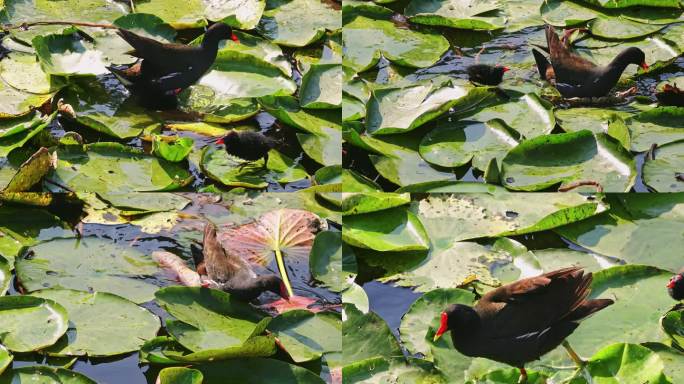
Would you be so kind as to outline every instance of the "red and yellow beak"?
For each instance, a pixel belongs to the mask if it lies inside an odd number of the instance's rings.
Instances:
[[[684,279],[683,278],[681,275],[677,275],[673,277],[672,277],[666,286],[667,288],[671,289],[675,287],[677,282],[680,280]]]
[[[647,71],[649,69],[649,65],[645,62],[644,62],[639,66],[645,71]]]
[[[504,66],[503,69],[504,74],[505,72],[510,71],[510,67]]]
[[[220,138],[219,139],[214,142],[219,145],[224,144],[224,138],[222,137]]]
[[[440,324],[439,328],[435,334],[432,342],[436,342],[447,330],[448,332],[448,316],[446,312],[442,312],[441,315]]]
[[[238,37],[233,33],[231,33],[231,40],[237,43],[239,43],[240,42]]]

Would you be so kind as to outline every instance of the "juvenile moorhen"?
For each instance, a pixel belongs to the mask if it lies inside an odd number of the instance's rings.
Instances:
[[[560,345],[578,326],[581,319],[612,304],[613,300],[607,299],[587,300],[592,280],[592,273],[585,274],[580,267],[569,267],[522,280],[494,289],[483,296],[474,307],[457,304],[449,306],[441,315],[440,326],[435,335],[435,341],[444,333],[450,330],[454,346],[462,354],[473,357],[483,357],[520,368],[522,382],[526,381],[525,363],[535,360]],[[574,360],[578,362],[579,358],[569,349]]]
[[[223,290],[240,299],[246,301],[254,300],[262,293],[266,291],[274,292],[287,300],[289,296],[285,286],[280,277],[272,274],[258,276],[246,261],[241,258],[226,251],[217,239],[216,226],[211,223],[207,223],[204,230],[203,247],[203,260],[196,260],[197,270],[202,275],[206,270],[206,277],[203,281],[203,286]]]
[[[192,46],[180,44],[164,44],[153,39],[141,36],[125,29],[120,28],[116,31],[126,42],[134,48],[129,54],[142,59],[135,64],[125,69],[120,69],[112,67],[107,67],[125,86],[133,91],[141,91],[147,94],[157,93],[168,95],[174,95],[198,81],[210,68],[217,56],[219,41],[230,38],[237,42],[237,37],[232,33],[232,29],[224,23],[216,23],[207,29],[201,44],[197,46]]]
[[[269,150],[274,148],[279,144],[278,140],[269,137],[259,132],[249,131],[236,131],[232,130],[227,134],[215,142],[218,144],[224,144],[228,154],[238,157],[249,162],[258,160],[264,158],[264,167],[266,167],[268,162],[268,154]]]
[[[543,80],[547,80],[555,86],[563,97],[569,98],[578,97],[599,97],[604,96],[615,86],[626,67],[631,64],[635,64],[646,70],[648,66],[645,61],[645,54],[640,48],[631,47],[624,50],[606,66],[600,67],[590,61],[571,51],[569,47],[562,43],[551,26],[546,25],[546,35],[548,50],[550,57],[550,63],[541,51],[536,49],[532,50],[540,76]]]
[[[671,278],[667,285],[669,295],[674,299],[679,301],[684,300],[684,267],[678,273]]]
[[[494,66],[483,64],[476,64],[466,67],[470,82],[486,85],[495,86],[501,83],[504,73],[511,69],[508,67],[498,65]]]

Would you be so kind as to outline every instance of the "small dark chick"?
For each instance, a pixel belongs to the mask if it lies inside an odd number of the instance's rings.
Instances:
[[[668,292],[670,296],[674,299],[679,301],[684,300],[684,267],[679,273],[673,276],[670,280],[667,285]]]
[[[279,143],[279,141],[264,135],[262,133],[250,131],[235,131],[233,130],[215,143],[220,144],[224,144],[228,154],[235,156],[247,161],[255,161],[264,158],[264,169],[267,165],[268,161],[268,154],[269,150],[275,148]]]
[[[504,73],[510,70],[510,68],[503,66],[494,66],[483,64],[477,64],[467,67],[467,71],[470,81],[476,83],[486,85],[495,86],[501,83]]]

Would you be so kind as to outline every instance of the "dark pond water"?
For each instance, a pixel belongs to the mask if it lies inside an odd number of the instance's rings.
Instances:
[[[135,247],[147,255],[157,250],[166,250],[180,256],[191,264],[191,244],[199,242],[201,245],[202,233],[192,218],[189,222],[183,221],[170,230],[164,230],[156,234],[149,234],[141,231],[139,227],[131,225],[114,225],[84,224],[82,231],[83,237],[98,237],[126,247]],[[78,359],[71,369],[84,374],[99,383],[112,384],[153,384],[163,366],[140,364],[137,352],[112,358],[96,359]],[[341,300],[339,295],[328,290],[311,284],[307,261],[296,261],[288,258],[286,265],[295,295],[313,298],[321,304],[339,304]],[[225,223],[230,212],[222,202],[214,203],[212,199],[198,198],[196,194],[189,194],[188,197],[196,197],[191,204],[181,212],[199,217],[199,221],[205,217],[210,217],[218,222],[222,217]],[[36,354],[20,354],[15,356],[12,367],[18,367],[37,364],[58,365],[67,363],[47,360]],[[169,315],[153,301],[141,305],[161,318],[162,324]],[[170,281],[161,275],[147,278],[145,280],[159,286],[178,285],[176,281]],[[257,305],[267,303],[278,298],[273,294],[265,292],[258,300]],[[9,290],[10,296],[19,294],[15,279]],[[277,267],[274,262],[265,268],[277,274]],[[52,212],[64,216],[66,212]],[[331,230],[336,230],[335,226],[331,225]]]

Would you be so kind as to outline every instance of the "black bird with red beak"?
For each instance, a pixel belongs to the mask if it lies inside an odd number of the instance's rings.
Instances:
[[[495,86],[501,83],[503,78],[504,73],[511,69],[508,67],[498,65],[494,66],[483,64],[476,64],[468,67],[467,70],[470,82],[486,85]]]
[[[592,278],[592,273],[585,274],[581,268],[569,267],[522,280],[494,289],[483,296],[474,307],[457,304],[449,306],[441,315],[440,326],[434,337],[435,342],[446,332],[450,331],[454,347],[462,354],[473,357],[482,357],[511,365],[521,370],[521,382],[525,382],[527,377],[524,365],[528,362],[538,359],[546,353],[554,349],[562,343],[577,364],[584,363],[564,340],[579,326],[580,320],[614,303],[609,299],[600,299],[588,300]]]
[[[173,96],[177,95],[181,91],[197,82],[212,66],[216,58],[220,41],[228,39],[238,42],[238,38],[233,33],[231,27],[223,23],[216,23],[207,29],[201,44],[197,46],[179,44],[163,43],[147,37],[141,36],[125,29],[119,28],[116,33],[135,49],[128,54],[143,59],[126,68],[107,67],[127,88],[150,96],[155,94]]]
[[[671,278],[667,285],[669,295],[674,299],[679,301],[684,300],[684,267],[678,273]]]
[[[217,230],[215,225],[207,222],[204,232],[202,258],[196,257],[197,272],[203,277],[203,287],[223,290],[244,301],[252,301],[266,291],[274,292],[289,301],[289,295],[281,278],[273,274],[265,275],[257,275],[246,261],[239,256],[231,253],[225,249],[217,239]]]
[[[264,163],[263,167],[266,168],[268,161],[268,152],[277,146],[280,142],[259,132],[249,131],[239,131],[231,130],[228,134],[216,141],[216,143],[225,145],[225,149],[228,154],[235,156],[248,162],[264,159]]]

